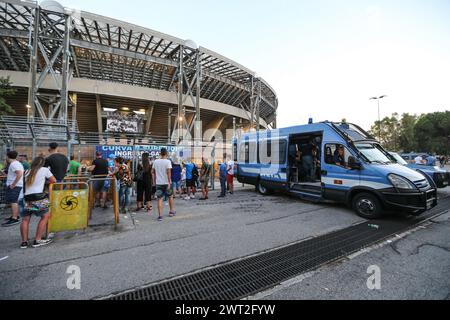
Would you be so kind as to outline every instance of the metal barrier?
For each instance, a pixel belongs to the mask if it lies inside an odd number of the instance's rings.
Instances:
[[[50,217],[48,225],[48,232],[53,233],[65,231],[80,230],[85,230],[88,226],[89,206],[89,185],[86,183],[77,183],[61,183],[51,184],[49,188],[50,192]],[[66,188],[69,186],[77,186],[77,189],[71,188]]]
[[[67,176],[64,178],[64,182],[68,182],[75,183],[79,182],[82,183],[88,183],[88,182],[90,178],[88,175],[83,175],[79,176]],[[75,185],[69,185],[68,188],[70,188],[74,186]]]
[[[6,206],[5,201],[6,203],[6,178],[7,177],[3,176],[1,177],[0,178],[0,208],[4,209]]]

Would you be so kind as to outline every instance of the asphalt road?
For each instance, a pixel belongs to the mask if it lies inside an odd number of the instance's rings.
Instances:
[[[18,227],[0,229],[0,299],[90,299],[133,288],[194,271],[308,238],[328,233],[364,221],[344,206],[313,204],[282,195],[264,197],[256,194],[252,188],[241,188],[235,194],[219,201],[216,191],[211,193],[211,200],[204,202],[197,200],[176,200],[177,217],[158,223],[155,214],[138,213],[134,218],[123,218],[118,232],[112,226],[112,212],[96,211],[94,225],[85,232],[58,234],[53,245],[44,248],[19,250],[20,238]],[[418,256],[426,260],[440,255],[439,264],[427,265],[436,279],[443,278],[442,268],[450,269],[449,252],[430,245],[422,247]],[[329,273],[323,273],[318,277],[323,281],[332,281],[335,268],[341,267],[340,286],[350,286],[355,270],[350,267],[362,257],[331,267]],[[321,295],[323,288],[310,286],[309,294],[298,294],[295,286],[290,286],[284,291],[270,292],[272,299],[295,298],[330,298],[326,295]],[[81,271],[81,290],[69,290],[66,284],[69,276],[66,272],[70,266],[78,266]],[[442,242],[450,243],[445,223],[437,227],[436,238],[423,238],[428,242],[441,246]],[[397,297],[415,297],[408,292],[409,283],[404,282],[404,292]],[[397,260],[401,258],[396,252],[394,255],[381,255],[380,259]],[[445,290],[430,294],[430,298],[443,299]],[[344,288],[335,297],[346,297]],[[366,254],[377,261],[375,252]],[[446,190],[440,195],[448,195],[450,191]],[[395,269],[396,263],[387,263]],[[415,262],[410,267],[414,269]],[[440,282],[445,284],[445,278]]]

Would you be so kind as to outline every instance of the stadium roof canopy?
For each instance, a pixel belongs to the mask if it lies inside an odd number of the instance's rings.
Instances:
[[[69,59],[68,76],[71,80],[78,79],[106,81],[129,86],[145,88],[175,93],[180,90],[178,77],[182,74],[183,82],[182,95],[194,97],[200,92],[199,98],[241,109],[252,122],[258,123],[261,118],[266,125],[275,124],[278,100],[275,92],[266,81],[256,76],[255,72],[217,53],[202,47],[196,47],[195,43],[177,38],[157,31],[114,19],[91,13],[64,8],[62,13],[58,3],[51,1],[43,1],[39,7],[35,2],[14,0],[1,0],[0,5],[0,70],[27,73],[32,69],[33,54],[36,59],[36,86],[43,85],[44,79],[39,79],[39,74],[45,73],[57,83],[64,74],[65,58]],[[35,41],[35,29],[36,21],[39,25],[39,41]],[[66,32],[68,41],[67,52],[63,51]],[[0,75],[8,74],[3,71]],[[37,54],[32,53],[37,50]]]

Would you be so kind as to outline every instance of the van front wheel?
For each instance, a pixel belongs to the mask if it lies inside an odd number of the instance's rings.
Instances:
[[[256,188],[258,192],[262,195],[269,195],[271,192],[271,190],[267,188],[262,185],[260,184],[262,183],[258,183],[257,187]]]
[[[353,199],[352,204],[354,209],[358,215],[366,219],[376,219],[382,217],[382,208],[380,202],[376,196],[369,193],[361,193],[356,195]]]

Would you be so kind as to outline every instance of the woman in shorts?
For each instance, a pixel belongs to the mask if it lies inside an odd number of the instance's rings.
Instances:
[[[25,204],[24,209],[21,213],[22,217],[21,230],[22,241],[21,248],[24,249],[28,248],[29,244],[29,225],[32,214],[40,218],[36,232],[35,239],[32,245],[35,248],[48,245],[52,242],[52,239],[42,239],[42,237],[45,232],[50,214],[49,212],[50,204],[47,194],[44,193],[44,189],[47,179],[51,184],[56,183],[56,180],[48,168],[43,167],[45,163],[45,157],[36,157],[32,163],[30,170],[25,173],[24,194],[24,198]]]

